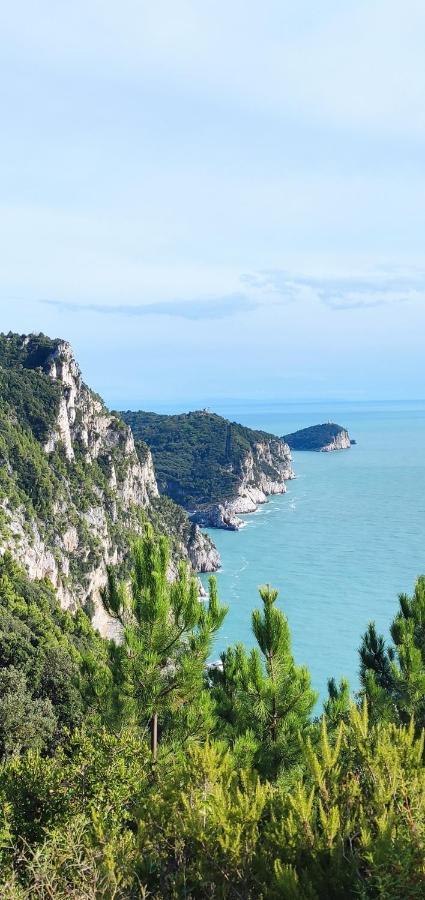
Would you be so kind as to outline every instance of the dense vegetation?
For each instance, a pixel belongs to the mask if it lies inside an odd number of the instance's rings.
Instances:
[[[312,426],[305,428],[284,436],[283,438],[292,450],[320,450],[325,446],[331,443],[340,433],[346,430],[335,423],[328,422],[320,425]]]
[[[0,366],[0,400],[2,414],[6,413],[23,427],[29,428],[36,438],[41,441],[46,440],[50,430],[54,427],[58,413],[60,394],[59,387],[47,376],[42,373],[24,369],[18,371],[5,369]]]
[[[60,387],[39,368],[31,369],[31,361],[41,365],[45,362],[46,356],[52,349],[52,342],[43,336],[30,340],[22,349],[22,339],[17,335],[0,335],[0,531],[5,536],[6,518],[1,507],[5,501],[12,508],[22,506],[33,515],[44,515],[51,504],[54,492],[60,493],[59,481],[51,470],[42,446],[56,422],[60,400]]]
[[[10,508],[23,506],[31,516],[38,514],[43,516],[50,507],[53,495],[61,493],[60,481],[45,455],[42,445],[56,420],[60,396],[58,386],[43,373],[24,369],[5,369],[0,366],[0,501],[5,500]]]
[[[32,370],[38,369],[43,370],[51,353],[55,350],[56,341],[43,334],[21,335],[11,332],[7,334],[0,334],[0,366],[7,368],[22,368]]]
[[[403,596],[391,629],[391,646],[369,625],[360,650],[361,692],[353,703],[346,684],[331,681],[323,715],[314,719],[315,697],[307,670],[296,665],[292,655],[288,624],[271,586],[261,588],[261,603],[251,619],[257,647],[249,654],[239,645],[223,653],[220,666],[205,668],[215,634],[225,615],[212,578],[208,601],[200,604],[195,583],[183,564],[173,585],[166,579],[169,545],[147,528],[143,540],[134,547],[131,579],[123,583],[112,568],[103,601],[121,624],[122,642],[118,645],[100,640],[82,611],[73,617],[59,609],[48,583],[29,584],[21,570],[7,556],[0,563],[0,896],[12,900],[75,898],[268,898],[327,900],[334,898],[423,898],[425,890],[425,778],[423,745],[425,670],[425,579],[419,579],[412,597]]]
[[[92,706],[103,681],[107,687],[110,680],[107,645],[92,628],[86,615],[81,609],[74,615],[60,609],[53,589],[48,582],[31,582],[7,553],[0,560],[0,744],[3,757],[7,758],[29,747],[38,747],[52,750],[65,736],[67,730],[81,724],[84,716]],[[96,684],[88,682],[83,687],[82,672],[91,670],[92,660],[96,660]]]
[[[243,462],[247,453],[255,443],[267,440],[277,441],[276,436],[253,430],[206,411],[200,411],[176,415],[163,415],[140,411],[127,411],[120,414],[126,423],[130,425],[136,438],[145,441],[152,451],[159,489],[187,509],[191,510],[236,496],[241,479]]]

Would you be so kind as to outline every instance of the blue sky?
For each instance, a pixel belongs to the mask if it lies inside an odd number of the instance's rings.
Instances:
[[[425,155],[425,4],[411,0],[321,0],[262,0],[139,0],[29,3],[16,0],[1,12],[0,47],[1,140],[0,145],[0,304],[2,330],[42,331],[71,340],[86,378],[112,406],[153,407],[162,403],[201,404],[225,397],[295,400],[299,398],[394,399],[425,397],[423,338],[425,331]]]

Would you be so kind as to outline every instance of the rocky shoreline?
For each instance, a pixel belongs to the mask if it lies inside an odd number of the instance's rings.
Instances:
[[[267,502],[269,496],[286,493],[286,481],[293,479],[295,475],[292,466],[292,461],[289,447],[282,439],[274,439],[255,444],[244,460],[243,475],[237,496],[233,498],[209,505],[189,513],[192,520],[202,527],[223,529],[237,531],[245,524],[238,516],[255,512],[259,506]]]

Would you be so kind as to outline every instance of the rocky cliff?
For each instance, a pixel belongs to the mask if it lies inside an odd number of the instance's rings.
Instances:
[[[348,431],[344,428],[334,423],[329,422],[319,425],[308,427],[284,436],[284,439],[292,450],[305,450],[325,452],[347,449],[356,442],[351,440]]]
[[[232,530],[238,530],[243,524],[239,516],[243,514],[255,512],[259,505],[267,502],[268,496],[286,492],[286,481],[294,477],[289,448],[284,442],[278,439],[269,439],[254,443],[246,453],[242,461],[240,469],[240,478],[236,495],[221,502],[210,504],[192,512],[192,520],[205,527],[214,527]]]
[[[125,565],[129,546],[148,518],[171,535],[175,558],[184,556],[190,560],[195,570],[213,570],[219,567],[219,557],[211,541],[189,522],[186,514],[177,507],[165,509],[159,494],[150,449],[139,441],[136,445],[130,428],[116,415],[109,412],[102,401],[84,382],[69,344],[61,340],[51,340],[42,335],[20,336],[11,334],[0,338],[0,554],[9,549],[26,568],[31,578],[48,577],[56,587],[62,606],[71,608],[88,603],[93,613],[95,623],[103,633],[108,633],[109,623],[99,600],[99,590],[105,582],[106,566],[110,563]]]
[[[227,420],[208,411],[198,411],[186,414],[167,416],[141,412],[126,412],[121,414],[137,436],[146,441],[152,450],[160,491],[168,495],[185,507],[193,521],[204,526],[236,530],[243,525],[238,515],[255,511],[259,504],[266,502],[268,495],[286,492],[285,482],[293,477],[290,450],[284,441],[268,433],[253,430]]]

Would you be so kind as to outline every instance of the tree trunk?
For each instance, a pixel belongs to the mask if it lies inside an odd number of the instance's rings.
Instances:
[[[155,763],[157,759],[158,735],[158,716],[156,711],[152,716],[150,724],[151,742],[151,749],[152,759]]]
[[[276,697],[273,691],[272,711],[271,734],[272,742],[275,743],[277,739],[277,724],[278,718],[277,714]],[[274,691],[275,688],[275,680],[273,663],[274,661],[272,652],[268,654],[269,671]]]

